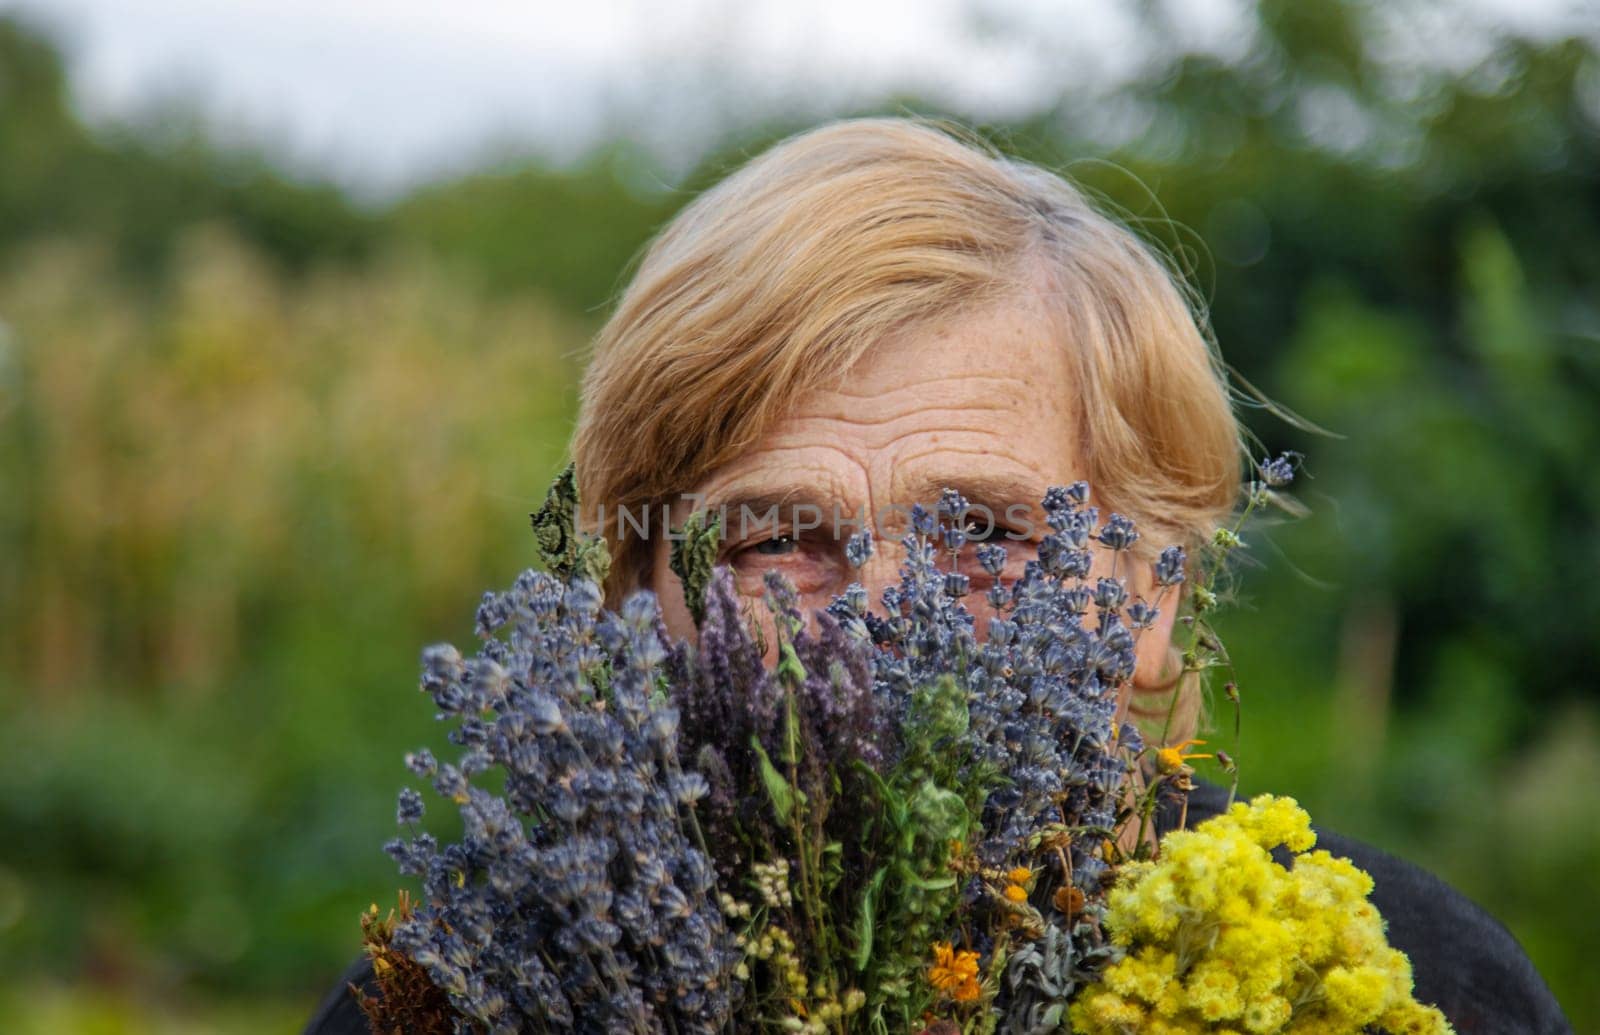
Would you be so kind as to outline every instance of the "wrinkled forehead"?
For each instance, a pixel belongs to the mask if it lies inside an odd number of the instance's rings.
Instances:
[[[953,488],[998,514],[1015,505],[1033,508],[1049,485],[1070,483],[1083,475],[1075,428],[1079,404],[1071,364],[1050,323],[1034,304],[1009,302],[951,319],[904,328],[876,345],[836,384],[803,395],[746,450],[714,470],[692,489],[707,503],[764,510],[800,503],[828,510],[935,504],[942,489]]]

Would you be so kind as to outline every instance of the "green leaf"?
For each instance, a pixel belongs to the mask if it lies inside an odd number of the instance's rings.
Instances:
[[[822,872],[822,885],[825,892],[829,892],[839,884],[845,874],[843,863],[843,843],[836,841],[831,841],[824,846],[821,854]]]
[[[903,867],[900,875],[900,881],[903,885],[927,891],[935,891],[949,889],[956,885],[956,877],[947,875],[942,877],[925,878],[917,874],[908,867]]]
[[[873,875],[867,886],[863,896],[861,908],[856,927],[857,946],[854,958],[854,963],[857,971],[864,971],[871,958],[875,934],[875,922],[876,902],[888,871],[888,867],[880,867]]]
[[[755,735],[751,736],[751,744],[758,757],[760,771],[763,783],[771,801],[780,823],[787,823],[796,804],[805,802],[805,795],[789,783],[773,764],[768,754]]]
[[[803,683],[807,675],[806,671],[790,642],[784,641],[780,647],[780,656],[776,674],[781,684],[789,686],[798,686]]]

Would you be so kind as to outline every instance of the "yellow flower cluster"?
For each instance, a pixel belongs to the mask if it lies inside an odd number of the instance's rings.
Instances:
[[[1196,1032],[1315,1035],[1353,1035],[1371,1024],[1393,1035],[1437,1035],[1451,1030],[1442,1013],[1414,1001],[1409,959],[1386,943],[1383,919],[1368,900],[1372,878],[1348,861],[1317,850],[1309,818],[1293,799],[1264,795],[1186,831],[1174,832],[1162,840],[1160,861],[1130,863],[1108,897],[1107,931],[1127,955],[1107,968],[1098,983],[1085,988],[1069,1009],[1073,1030],[1081,1035],[1172,1035]],[[1292,870],[1277,864],[1268,852],[1281,844],[1295,854]]]
[[[1019,905],[1026,902],[1028,898],[1027,884],[1032,878],[1033,874],[1031,868],[1018,866],[1009,870],[1006,876],[1006,884],[1003,890],[1003,895],[1008,901]]]

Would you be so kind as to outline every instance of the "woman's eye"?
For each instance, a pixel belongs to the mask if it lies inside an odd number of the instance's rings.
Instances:
[[[964,528],[968,542],[974,544],[1006,541],[1006,536],[1009,530],[994,523],[969,519]]]
[[[995,578],[1013,579],[1022,573],[1031,545],[1026,538],[1009,527],[991,523],[968,523],[966,545],[961,549],[958,564],[960,570],[974,580],[974,586],[986,586]]]
[[[780,573],[802,597],[822,596],[816,607],[825,606],[830,595],[843,588],[842,569],[844,562],[841,549],[831,541],[789,534],[777,534],[764,539],[749,541],[728,553],[726,563],[731,568],[740,592],[749,595],[760,595],[764,590],[764,579],[769,574]]]

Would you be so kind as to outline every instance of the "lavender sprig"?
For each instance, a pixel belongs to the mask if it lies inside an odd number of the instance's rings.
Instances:
[[[529,570],[503,595],[487,595],[478,613],[483,649],[470,661],[447,645],[425,651],[423,682],[463,752],[456,763],[441,763],[425,751],[410,756],[411,769],[461,809],[462,841],[441,847],[425,833],[386,846],[404,873],[422,878],[426,899],[393,933],[393,945],[421,965],[462,1016],[487,1031],[716,1032],[727,1027],[734,1007],[733,943],[715,900],[715,872],[696,835],[695,803],[709,791],[704,776],[679,764],[679,713],[657,690],[668,651],[653,596],[636,594],[616,613],[602,610],[596,583],[580,576],[566,583]],[[399,817],[408,825],[420,817],[420,795],[402,790]],[[503,797],[477,786],[473,780],[492,769],[504,771]]]

